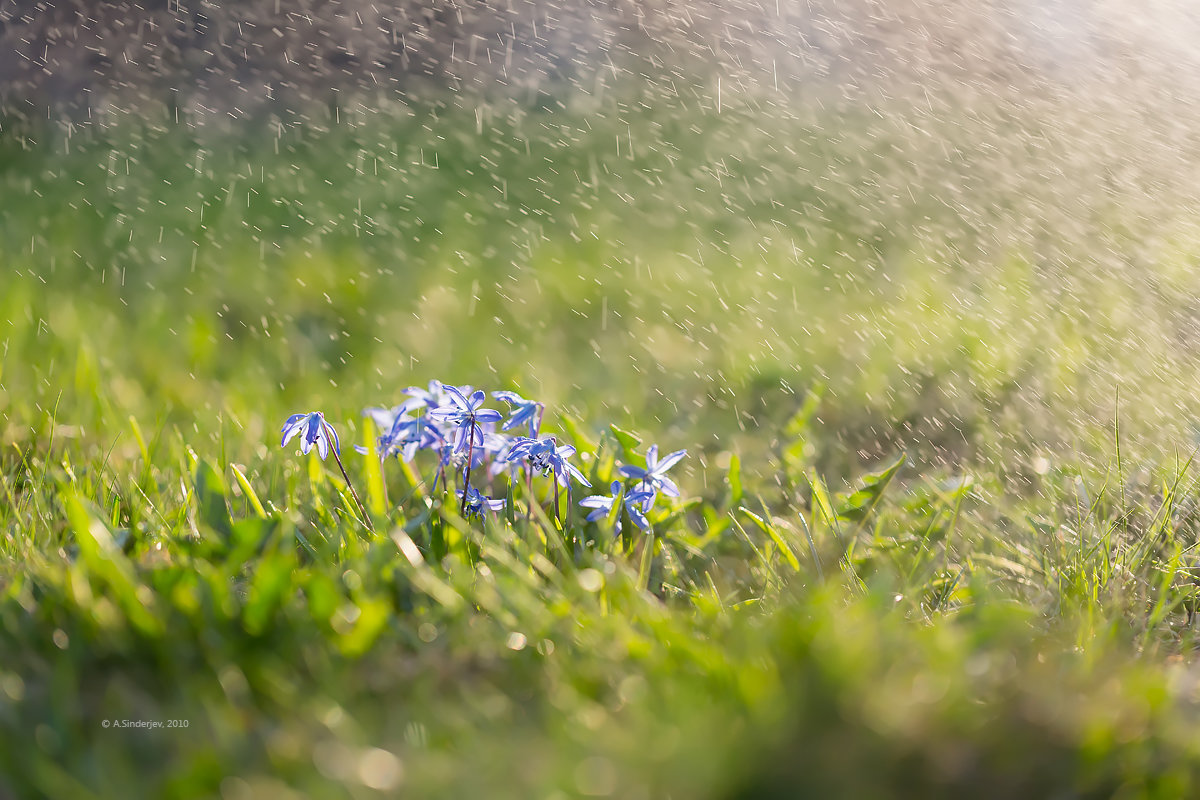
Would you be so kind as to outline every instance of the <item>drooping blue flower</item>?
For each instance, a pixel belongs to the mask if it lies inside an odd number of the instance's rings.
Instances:
[[[544,475],[553,473],[560,486],[569,487],[569,478],[574,478],[585,486],[592,486],[584,476],[568,459],[576,453],[576,449],[569,445],[558,446],[554,435],[539,439],[528,437],[516,437],[505,457],[507,461],[525,460],[533,470],[539,471]]]
[[[301,451],[307,455],[315,444],[319,456],[323,461],[329,453],[331,442],[335,455],[340,452],[339,440],[335,430],[324,418],[322,413],[314,411],[290,416],[281,429],[282,434],[281,447],[286,447],[289,441],[297,435],[302,435],[300,443]]]
[[[508,403],[512,410],[502,426],[502,430],[506,431],[523,424],[528,424],[529,433],[531,437],[536,437],[541,403],[534,401],[528,400],[510,391],[497,391],[492,393],[493,398]]]
[[[646,452],[646,468],[623,464],[619,469],[620,474],[639,481],[639,488],[651,493],[643,508],[648,511],[653,505],[659,490],[669,497],[680,497],[680,491],[673,481],[664,473],[686,456],[686,450],[682,449],[672,452],[659,461],[657,445],[651,445]]]
[[[507,501],[503,498],[491,498],[484,496],[474,487],[469,486],[464,490],[460,489],[456,494],[465,500],[462,507],[467,519],[482,516],[484,507],[496,513],[505,507]]]
[[[620,481],[614,481],[610,488],[611,495],[593,495],[585,498],[579,502],[580,506],[594,509],[585,517],[589,521],[595,521],[606,518],[611,512],[614,504],[622,494],[622,487]],[[635,488],[631,491],[624,494],[621,501],[633,522],[642,530],[646,530],[650,527],[641,506],[652,496],[651,492]],[[622,528],[622,518],[618,516],[615,523],[615,532],[619,533]]]
[[[483,444],[483,431],[479,423],[500,421],[502,417],[498,411],[481,407],[487,396],[482,390],[476,391],[468,398],[459,387],[442,385],[450,397],[451,402],[437,407],[427,412],[429,417],[437,422],[442,422],[456,431],[454,448],[457,453],[472,448],[472,444]]]

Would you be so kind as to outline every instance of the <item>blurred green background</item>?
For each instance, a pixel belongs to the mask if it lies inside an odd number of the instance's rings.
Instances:
[[[646,422],[679,442],[707,449],[767,448],[810,391],[823,391],[821,467],[841,474],[905,448],[930,462],[1109,453],[1121,392],[1131,448],[1187,448],[1194,438],[1194,225],[1183,163],[1138,145],[1134,123],[1049,103],[1019,109],[997,103],[925,120],[925,110],[904,105],[796,115],[794,107],[730,102],[689,115],[670,105],[617,113],[627,104],[614,98],[612,114],[492,107],[390,109],[295,127],[249,127],[222,134],[142,121],[66,135],[52,126],[26,136],[18,124],[4,141],[5,371],[0,404],[10,440],[57,404],[66,422],[97,428],[96,386],[112,412],[176,421],[225,416],[264,439],[263,422],[310,404],[349,421],[363,405],[396,402],[400,388],[434,378],[484,385],[515,385],[596,424]],[[1117,185],[1118,168],[1137,174]]]

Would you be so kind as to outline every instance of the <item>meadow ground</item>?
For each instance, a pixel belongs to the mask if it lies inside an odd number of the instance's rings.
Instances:
[[[1185,797],[1200,791],[1200,685],[1188,612],[1195,600],[1198,283],[1190,169],[1117,112],[1071,115],[1049,102],[933,114],[908,106],[809,111],[700,98],[664,111],[617,97],[601,110],[408,107],[218,132],[144,119],[76,130],[12,120],[0,144],[0,797],[28,797],[675,797]],[[467,522],[434,479],[436,455],[380,463],[349,445],[376,441],[362,408],[400,403],[405,388],[435,380],[519,393],[546,403],[544,428],[579,449],[574,461],[598,492],[651,445],[689,453],[672,471],[683,497],[658,497],[648,534],[564,506],[557,521],[548,479],[489,482],[508,508]],[[288,415],[317,409],[333,424],[375,531],[364,525],[334,463],[278,445]]]

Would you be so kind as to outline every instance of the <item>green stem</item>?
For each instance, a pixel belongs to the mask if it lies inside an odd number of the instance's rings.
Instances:
[[[350,491],[362,515],[363,521],[366,527],[373,532],[374,527],[369,514],[358,495],[348,474],[340,458],[337,448],[333,448],[333,454]]]
[[[460,514],[465,520],[466,516],[467,498],[470,483],[471,465],[473,453],[474,433],[475,425],[473,421],[469,428],[468,449],[464,475],[464,484],[462,488],[463,495],[460,510]]]

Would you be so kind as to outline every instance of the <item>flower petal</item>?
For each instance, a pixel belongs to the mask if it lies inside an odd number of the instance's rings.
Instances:
[[[380,407],[370,407],[363,410],[362,415],[371,419],[380,431],[386,431],[392,428],[399,413],[403,406],[399,406],[393,409],[389,409]]]
[[[449,393],[453,401],[464,410],[471,411],[471,406],[468,400],[458,388],[450,385],[443,385],[444,390]]]
[[[613,498],[609,496],[599,495],[594,495],[583,498],[578,505],[589,508],[604,509],[610,508],[613,502]]]
[[[289,427],[294,425],[307,415],[303,413],[291,415],[285,422],[280,431],[286,431]]]
[[[577,481],[590,488],[591,486],[590,482],[585,478],[581,471],[571,464],[566,462],[563,462],[569,474],[577,480]]]
[[[657,476],[658,489],[665,494],[672,497],[680,497],[680,491],[676,484],[670,479],[664,476]]]
[[[340,443],[338,435],[332,425],[322,418],[323,427],[327,437],[331,439],[333,448],[336,453],[340,454]]]
[[[658,475],[664,473],[687,455],[686,449],[681,449],[671,453],[658,462],[654,470]]]
[[[285,426],[281,443],[281,447],[286,447],[289,441],[301,432],[303,425],[294,423],[289,426]]]

